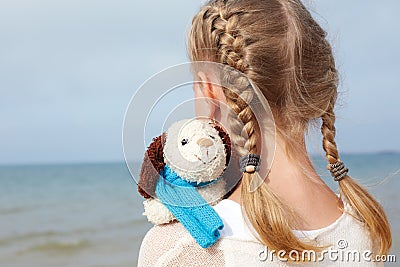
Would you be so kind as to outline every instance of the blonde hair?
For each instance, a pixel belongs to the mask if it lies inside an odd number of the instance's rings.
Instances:
[[[321,118],[322,122],[323,147],[328,163],[335,163],[340,160],[335,140],[335,121],[334,106],[337,98],[338,76],[330,44],[326,38],[326,33],[312,17],[300,0],[214,0],[205,4],[194,18],[188,42],[189,55],[192,61],[210,61],[225,64],[245,74],[262,92],[268,101],[276,122],[277,131],[286,139],[292,150],[297,149],[296,140],[303,138],[310,122]],[[302,251],[319,247],[301,241],[292,233],[294,213],[264,182],[255,192],[249,192],[249,184],[258,174],[245,173],[242,178],[241,202],[246,218],[258,235],[259,240],[271,249],[289,251],[293,250]],[[386,215],[379,203],[361,186],[349,176],[339,181],[340,192],[356,212],[360,220],[365,223],[376,248],[378,254],[387,254],[391,244],[390,228]],[[250,84],[243,76],[237,75],[233,90],[224,90],[228,105],[233,109],[241,123],[232,120],[232,140],[238,148],[238,154],[258,153],[257,140],[260,134],[255,117],[247,103],[252,99],[253,95]]]

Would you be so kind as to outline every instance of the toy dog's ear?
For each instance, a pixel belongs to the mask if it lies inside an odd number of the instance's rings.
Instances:
[[[219,135],[223,142],[225,147],[226,157],[226,166],[228,165],[230,160],[231,154],[231,141],[229,135],[224,131],[222,127],[217,125],[213,125],[214,128],[218,131]]]
[[[165,140],[165,133],[153,139],[153,142],[149,146],[145,154],[140,173],[140,176],[138,184],[138,191],[145,199],[155,196],[155,190],[156,184],[159,178],[160,172],[164,167],[165,165],[163,157],[163,147]]]
[[[230,138],[226,131],[220,126],[214,125],[213,127],[218,131],[219,135],[223,142],[225,146],[226,156],[226,166],[228,166],[229,162],[232,161],[229,168],[224,171],[223,175],[225,178],[226,183],[226,187],[231,189],[224,195],[223,199],[227,198],[234,192],[241,182],[240,181],[243,173],[241,171],[240,173],[239,159],[238,155],[232,147]]]

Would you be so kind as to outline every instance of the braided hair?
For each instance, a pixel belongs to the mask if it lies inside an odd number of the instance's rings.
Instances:
[[[326,33],[316,22],[300,0],[271,0],[267,1],[251,0],[244,1],[236,0],[211,0],[203,6],[193,20],[188,42],[189,54],[192,61],[210,61],[220,63],[236,70],[240,73],[227,70],[223,72],[223,79],[229,79],[230,89],[223,88],[227,103],[234,113],[229,120],[232,140],[239,155],[254,154],[259,153],[260,130],[256,119],[249,105],[255,96],[250,82],[255,83],[268,101],[276,123],[278,133],[286,140],[292,153],[296,151],[298,138],[303,138],[309,124],[319,119],[322,123],[323,147],[328,162],[332,164],[340,160],[335,138],[335,119],[334,108],[337,96],[338,78],[331,47],[326,38]],[[295,250],[299,252],[312,249],[317,251],[322,248],[300,241],[292,232],[298,216],[264,183],[254,191],[249,191],[249,187],[253,179],[261,179],[257,172],[243,174],[242,181],[241,204],[246,219],[251,225],[260,241],[271,249],[288,251]],[[341,193],[355,210],[360,220],[366,224],[380,254],[386,254],[391,246],[391,237],[389,223],[381,206],[369,193],[347,174],[339,183]]]

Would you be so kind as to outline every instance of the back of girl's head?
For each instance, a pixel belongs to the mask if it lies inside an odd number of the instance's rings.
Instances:
[[[189,54],[192,61],[210,61],[225,64],[242,72],[261,90],[268,102],[275,119],[278,133],[293,147],[303,138],[309,122],[320,118],[322,122],[321,130],[323,137],[323,145],[328,162],[333,164],[340,160],[335,141],[335,123],[334,107],[337,96],[338,77],[331,47],[326,38],[326,33],[318,24],[300,0],[212,0],[205,4],[194,18],[188,44]],[[292,222],[286,218],[284,203],[265,184],[251,194],[244,185],[242,192],[242,204],[249,221],[257,232],[262,242],[273,249],[300,250],[311,248],[297,239],[291,232]],[[389,224],[381,207],[372,196],[347,175],[339,184],[342,193],[368,227],[373,240],[377,240],[377,251],[382,254],[387,253],[391,243],[391,238]],[[255,117],[244,103],[250,92],[247,85],[233,92],[225,91],[227,102],[239,116],[246,128],[247,141],[243,142],[247,152],[258,153],[256,142],[257,131]],[[252,174],[244,174],[241,182],[245,185],[250,183]],[[238,132],[233,141],[244,137]]]
[[[212,1],[205,5],[198,15],[193,19],[193,26],[189,40],[189,51],[192,61],[207,60],[230,65],[246,74],[261,90],[269,102],[279,129],[286,130],[291,130],[294,135],[303,133],[308,121],[319,117],[330,109],[331,104],[336,98],[337,76],[331,48],[326,39],[326,34],[313,19],[310,14],[300,1],[269,1],[252,0],[248,1]]]

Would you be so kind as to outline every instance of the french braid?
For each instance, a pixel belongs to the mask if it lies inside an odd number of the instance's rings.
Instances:
[[[234,70],[227,68],[223,70],[223,75],[222,79],[230,85],[230,88],[224,87],[224,91],[228,104],[235,114],[230,111],[230,128],[233,142],[237,148],[237,152],[242,156],[251,153],[257,153],[257,134],[255,130],[257,124],[253,112],[248,104],[252,101],[254,94],[252,87],[248,79],[245,75],[249,69],[249,65],[246,60],[246,49],[245,38],[241,35],[237,29],[237,24],[239,20],[239,16],[245,16],[245,13],[238,14],[222,7],[219,8],[211,7],[204,13],[203,18],[211,23],[211,30],[212,43],[216,44],[217,49],[217,53],[220,57],[219,62],[227,65],[233,68]]]

